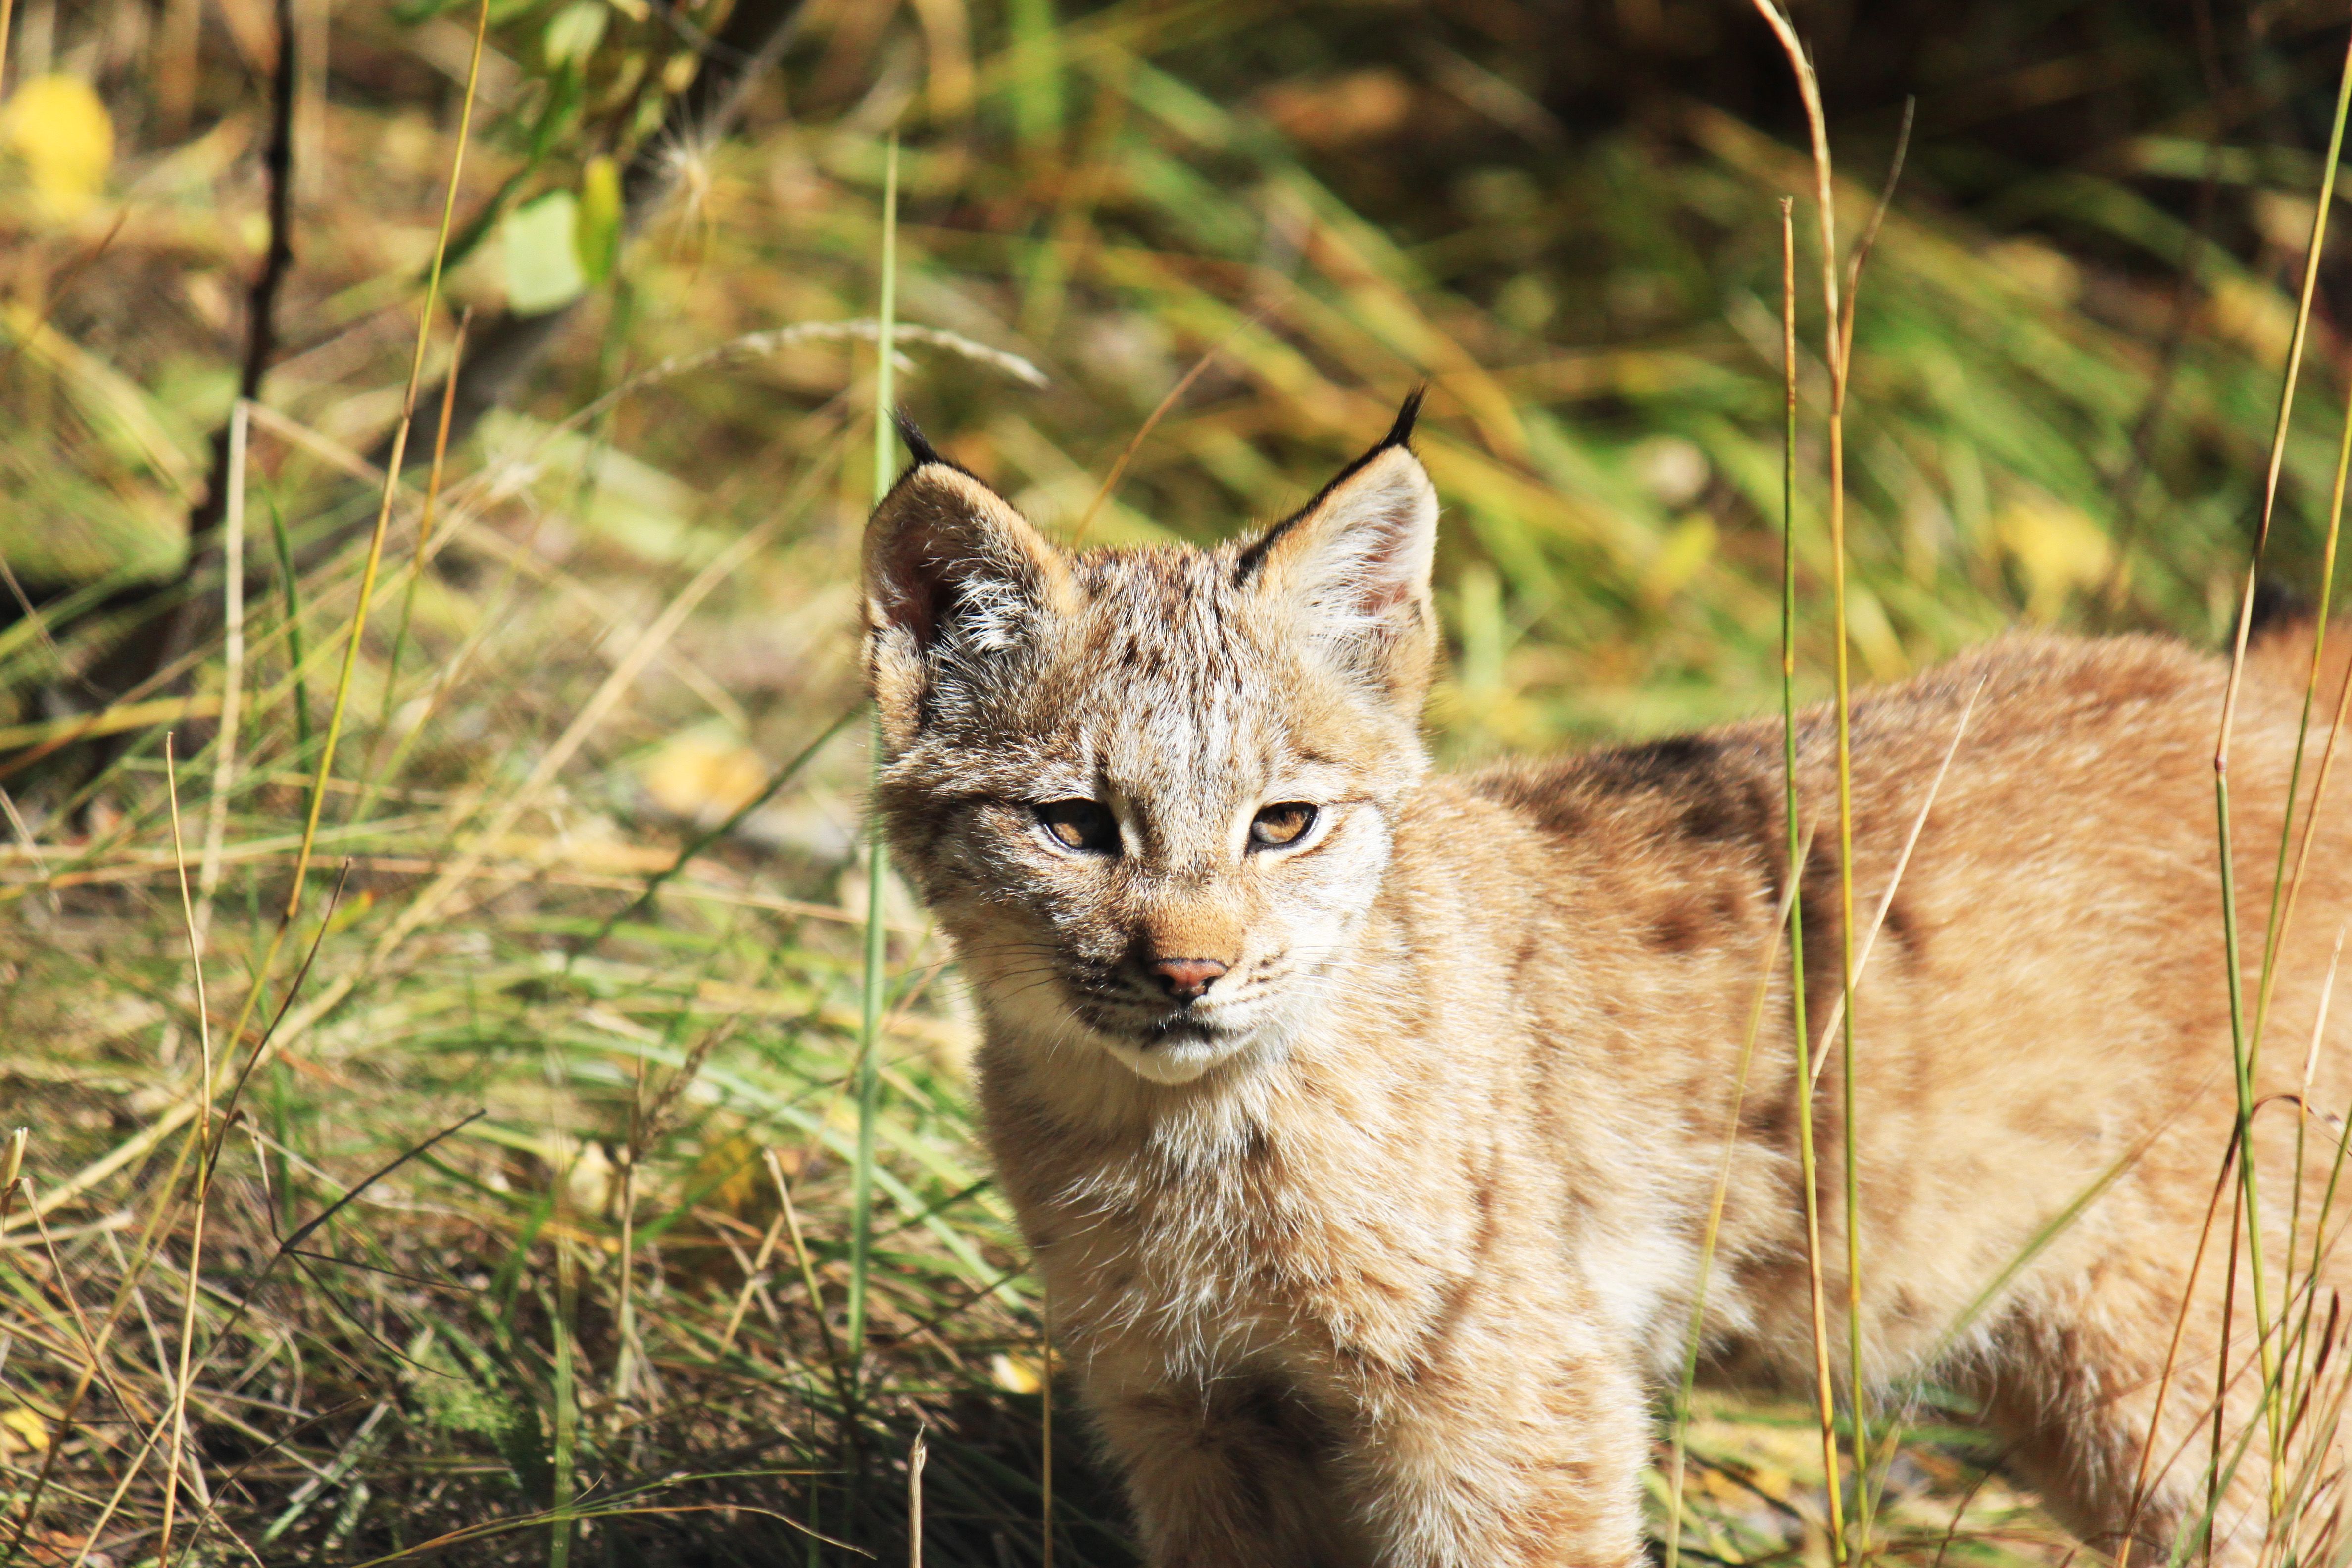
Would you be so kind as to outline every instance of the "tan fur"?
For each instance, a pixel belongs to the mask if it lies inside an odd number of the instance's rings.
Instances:
[[[1415,729],[1435,643],[1427,574],[1436,501],[1400,434],[1289,522],[1248,545],[1061,556],[979,482],[937,461],[909,470],[868,531],[870,655],[888,742],[882,799],[895,851],[954,937],[987,1020],[979,1085],[988,1137],[1156,1568],[1636,1563],[1654,1394],[1679,1355],[1742,1042],[1787,865],[1778,721],[1454,778],[1431,773]],[[2234,1107],[2210,763],[2226,670],[2214,658],[2152,638],[2011,637],[1853,706],[1854,879],[1865,930],[1972,693],[1977,703],[1856,995],[1865,1361],[1882,1393],[1928,1372],[1975,1394],[2026,1477],[2092,1545],[2113,1551]],[[1706,1310],[1710,1366],[1737,1379],[1808,1387],[1811,1356],[1785,950],[1767,1003]],[[2231,761],[2250,1009],[2300,693],[2259,673],[2244,688]],[[2158,1437],[2141,1557],[2168,1546],[2200,1504],[2226,1268],[2208,1261]],[[2310,866],[2267,1032],[2263,1092],[2298,1082],[2331,942],[2352,905],[2343,831],[2328,826]],[[1840,952],[1833,728],[1819,710],[1801,721],[1802,818],[1816,833],[1800,889],[1811,1026],[1828,1022]],[[1832,1060],[1814,1094],[1832,1303],[1843,1302],[1842,1081]],[[1039,828],[1034,805],[1097,800],[1118,819],[1118,851],[1070,852]],[[2260,1142],[2266,1236],[2283,1246],[2293,1109],[2273,1107]],[[2263,1528],[2259,1452],[2222,1506],[2218,1556],[2247,1562]],[[1296,848],[1247,850],[1252,814],[1294,800],[1323,808]],[[2121,1173],[1954,1338],[1955,1324],[2052,1221],[2117,1168]],[[1160,994],[1148,966],[1168,957],[1230,965],[1197,1003]],[[2318,1106],[2345,1106],[2343,1007],[2320,1060]],[[2231,1367],[2252,1358],[2243,1274]],[[2236,1375],[2226,1427],[2234,1444],[2252,1390]],[[2314,1121],[2316,1172],[2334,1151],[2333,1125]]]

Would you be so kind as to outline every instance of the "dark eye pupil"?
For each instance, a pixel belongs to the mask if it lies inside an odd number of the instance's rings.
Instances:
[[[1045,804],[1035,807],[1039,820],[1057,842],[1069,848],[1103,852],[1115,850],[1119,844],[1116,820],[1103,805],[1089,800],[1074,799]]]
[[[1303,803],[1285,803],[1266,807],[1257,813],[1252,824],[1251,836],[1254,844],[1269,847],[1282,847],[1297,842],[1315,821],[1316,808]]]

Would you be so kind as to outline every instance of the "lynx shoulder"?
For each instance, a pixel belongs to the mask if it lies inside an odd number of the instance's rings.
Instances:
[[[1702,1331],[1711,1370],[1759,1383],[1810,1386],[1815,1352],[1797,1128],[1807,1102],[1823,1171],[1859,1164],[1859,1214],[1820,1183],[1827,1297],[1843,1302],[1848,1222],[1860,1235],[1864,1373],[1890,1394],[1929,1373],[1968,1394],[2047,1504],[2095,1547],[2165,1551],[2200,1518],[2229,1303],[2230,1270],[2191,1268],[2236,1110],[2210,759],[2226,667],[2156,638],[2008,638],[1852,707],[1853,927],[1845,927],[1832,716],[1801,717],[1795,784],[1805,857],[1792,881],[1779,721],[1454,777],[1432,771],[1418,729],[1439,637],[1429,584],[1439,501],[1410,445],[1411,405],[1391,432],[1292,518],[1220,548],[1063,552],[979,480],[923,448],[869,524],[864,556],[870,673],[886,748],[879,798],[895,855],[953,938],[986,1023],[979,1086],[987,1134],[1154,1566],[1636,1564],[1654,1392],[1675,1368],[1698,1295],[1701,1236],[1728,1160]],[[2275,972],[2260,1094],[2298,1089],[2315,1040],[2318,1105],[2344,1104],[2344,1026],[2321,1016],[2331,942],[2352,910],[2352,868],[2331,812],[2309,853]],[[2257,667],[2240,695],[2231,782],[2239,855],[2241,923],[2262,929],[2299,701]],[[2316,1213],[2334,1136],[2299,1178],[2285,1139],[2257,1147],[2264,1234],[2278,1255],[2296,1181]],[[1809,1035],[1830,1025],[1854,952],[1853,1125],[1835,1039],[1796,1039],[1786,909],[1797,912]],[[2268,1505],[2249,1462],[2218,1510],[2216,1556],[2252,1563]],[[2220,1393],[2227,1466],[2259,1390],[2243,1375]],[[2260,939],[2243,954],[2242,1005],[2260,986]]]

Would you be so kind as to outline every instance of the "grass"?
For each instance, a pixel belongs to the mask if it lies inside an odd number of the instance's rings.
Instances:
[[[2200,237],[2140,166],[2193,115],[1974,210],[1923,195],[1888,207],[1868,280],[1812,308],[1781,283],[1836,247],[1835,228],[1775,244],[1772,198],[1790,189],[1868,210],[1809,156],[1703,103],[1559,148],[1535,120],[1507,150],[1443,88],[1381,63],[1258,70],[1243,45],[1272,10],[1121,4],[1068,17],[1030,0],[998,16],[942,3],[861,33],[850,10],[814,15],[743,136],[678,152],[682,195],[626,247],[576,334],[511,406],[397,482],[366,457],[458,349],[434,288],[487,321],[530,256],[496,216],[629,151],[679,53],[663,19],[613,7],[583,56],[552,5],[499,8],[471,68],[476,12],[337,17],[341,47],[285,311],[291,347],[249,408],[215,348],[252,262],[259,118],[217,23],[194,139],[150,142],[134,118],[151,60],[58,23],[117,109],[124,152],[79,209],[0,185],[0,223],[18,248],[0,372],[0,550],[52,607],[0,629],[0,783],[16,815],[0,868],[0,1125],[29,1128],[1,1157],[0,1279],[0,1554],[20,1563],[847,1561],[908,1551],[909,1454],[920,1433],[925,1562],[1029,1563],[1079,1563],[1126,1561],[1112,1489],[1045,1408],[1045,1310],[973,1142],[961,1089],[970,1017],[922,915],[858,844],[865,772],[851,637],[856,529],[888,458],[890,377],[936,439],[1054,529],[1100,543],[1214,535],[1288,508],[1429,378],[1425,449],[1449,508],[1441,590],[1455,658],[1433,716],[1448,759],[1661,729],[1843,689],[1843,627],[1863,677],[1895,676],[2021,618],[2168,625],[2218,642],[2234,608],[2246,516],[2272,515],[2274,562],[2332,561],[2340,442],[2292,427],[2276,394],[2305,247]],[[1820,1557],[1853,1497],[1883,1558],[2056,1563],[2067,1552],[1937,1389],[1875,1419],[1686,1393],[1656,1500],[1685,1562]],[[103,768],[47,743],[86,728],[114,588],[170,561],[208,432],[235,410],[230,560],[195,577],[224,628]],[[1347,83],[1383,69],[1457,151],[1434,195],[1396,196]],[[2266,1309],[2283,1391],[2342,1376],[2290,1258]],[[913,325],[868,388],[859,360],[881,279]],[[2246,223],[2316,181],[2289,173],[2221,194]],[[2196,311],[2171,351],[2159,331],[2184,256]]]

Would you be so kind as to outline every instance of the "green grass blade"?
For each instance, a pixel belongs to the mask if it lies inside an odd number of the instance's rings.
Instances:
[[[853,1176],[851,1265],[846,1304],[846,1352],[853,1377],[861,1364],[866,1341],[868,1273],[871,1257],[876,1121],[878,1110],[880,1039],[887,980],[887,941],[884,905],[887,874],[878,795],[868,794],[868,903],[865,931],[859,1048],[856,1070],[857,1138]],[[895,133],[889,141],[886,171],[875,408],[874,495],[877,506],[889,489],[895,455],[891,421],[894,388],[898,144]],[[882,752],[878,715],[873,728],[871,784],[878,787]]]

